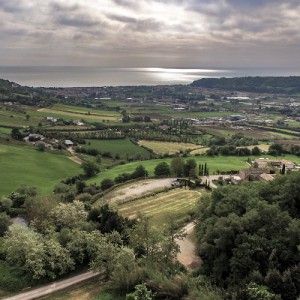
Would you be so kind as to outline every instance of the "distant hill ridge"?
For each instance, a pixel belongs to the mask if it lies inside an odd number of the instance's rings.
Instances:
[[[0,92],[8,92],[12,90],[14,88],[21,87],[20,85],[14,82],[12,82],[8,80],[0,79]]]
[[[191,86],[207,88],[213,88],[226,90],[239,91],[251,92],[268,93],[296,94],[300,93],[300,76],[280,77],[267,76],[267,77],[258,77],[245,77],[223,78],[204,78],[194,81]]]

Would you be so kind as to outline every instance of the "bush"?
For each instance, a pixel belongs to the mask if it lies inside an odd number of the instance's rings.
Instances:
[[[114,185],[114,181],[110,179],[109,179],[105,178],[107,179],[102,180],[101,184],[101,188],[103,191],[108,189]]]
[[[26,287],[30,285],[30,282],[26,275],[22,274],[21,271],[18,270],[13,267],[9,266],[6,262],[0,261],[0,288],[6,291],[14,292],[19,291]]]

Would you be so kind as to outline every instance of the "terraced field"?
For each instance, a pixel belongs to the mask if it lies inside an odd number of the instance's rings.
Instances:
[[[166,192],[160,193],[154,196],[148,197],[144,199],[133,201],[118,205],[120,214],[126,217],[132,218],[136,217],[138,213],[142,213],[151,218],[149,221],[157,226],[162,226],[168,222],[168,216],[174,216],[179,223],[183,222],[190,212],[194,211],[196,204],[199,200],[202,194],[198,191],[187,190],[179,188]]]

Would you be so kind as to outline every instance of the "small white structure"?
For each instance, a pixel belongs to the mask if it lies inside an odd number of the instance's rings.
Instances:
[[[75,144],[70,140],[65,140],[65,144],[67,147],[71,147]]]

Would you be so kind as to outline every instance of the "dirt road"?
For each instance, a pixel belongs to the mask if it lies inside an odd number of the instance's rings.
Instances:
[[[188,268],[189,269],[194,269],[200,266],[202,262],[200,258],[195,253],[196,249],[195,245],[192,239],[192,235],[195,227],[195,225],[193,222],[188,224],[183,228],[187,235],[184,239],[176,241],[180,248],[180,253],[178,253],[177,257],[178,261]]]
[[[27,300],[36,299],[41,297],[66,288],[70,286],[88,279],[95,277],[99,275],[99,273],[91,272],[87,272],[64,280],[57,281],[53,283],[47,285],[30,291],[24,292],[14,296],[5,298],[1,298],[4,300]]]
[[[76,163],[81,165],[83,161],[78,157],[77,157],[75,152],[73,148],[67,148],[67,150],[72,156],[68,158],[71,160]]]

